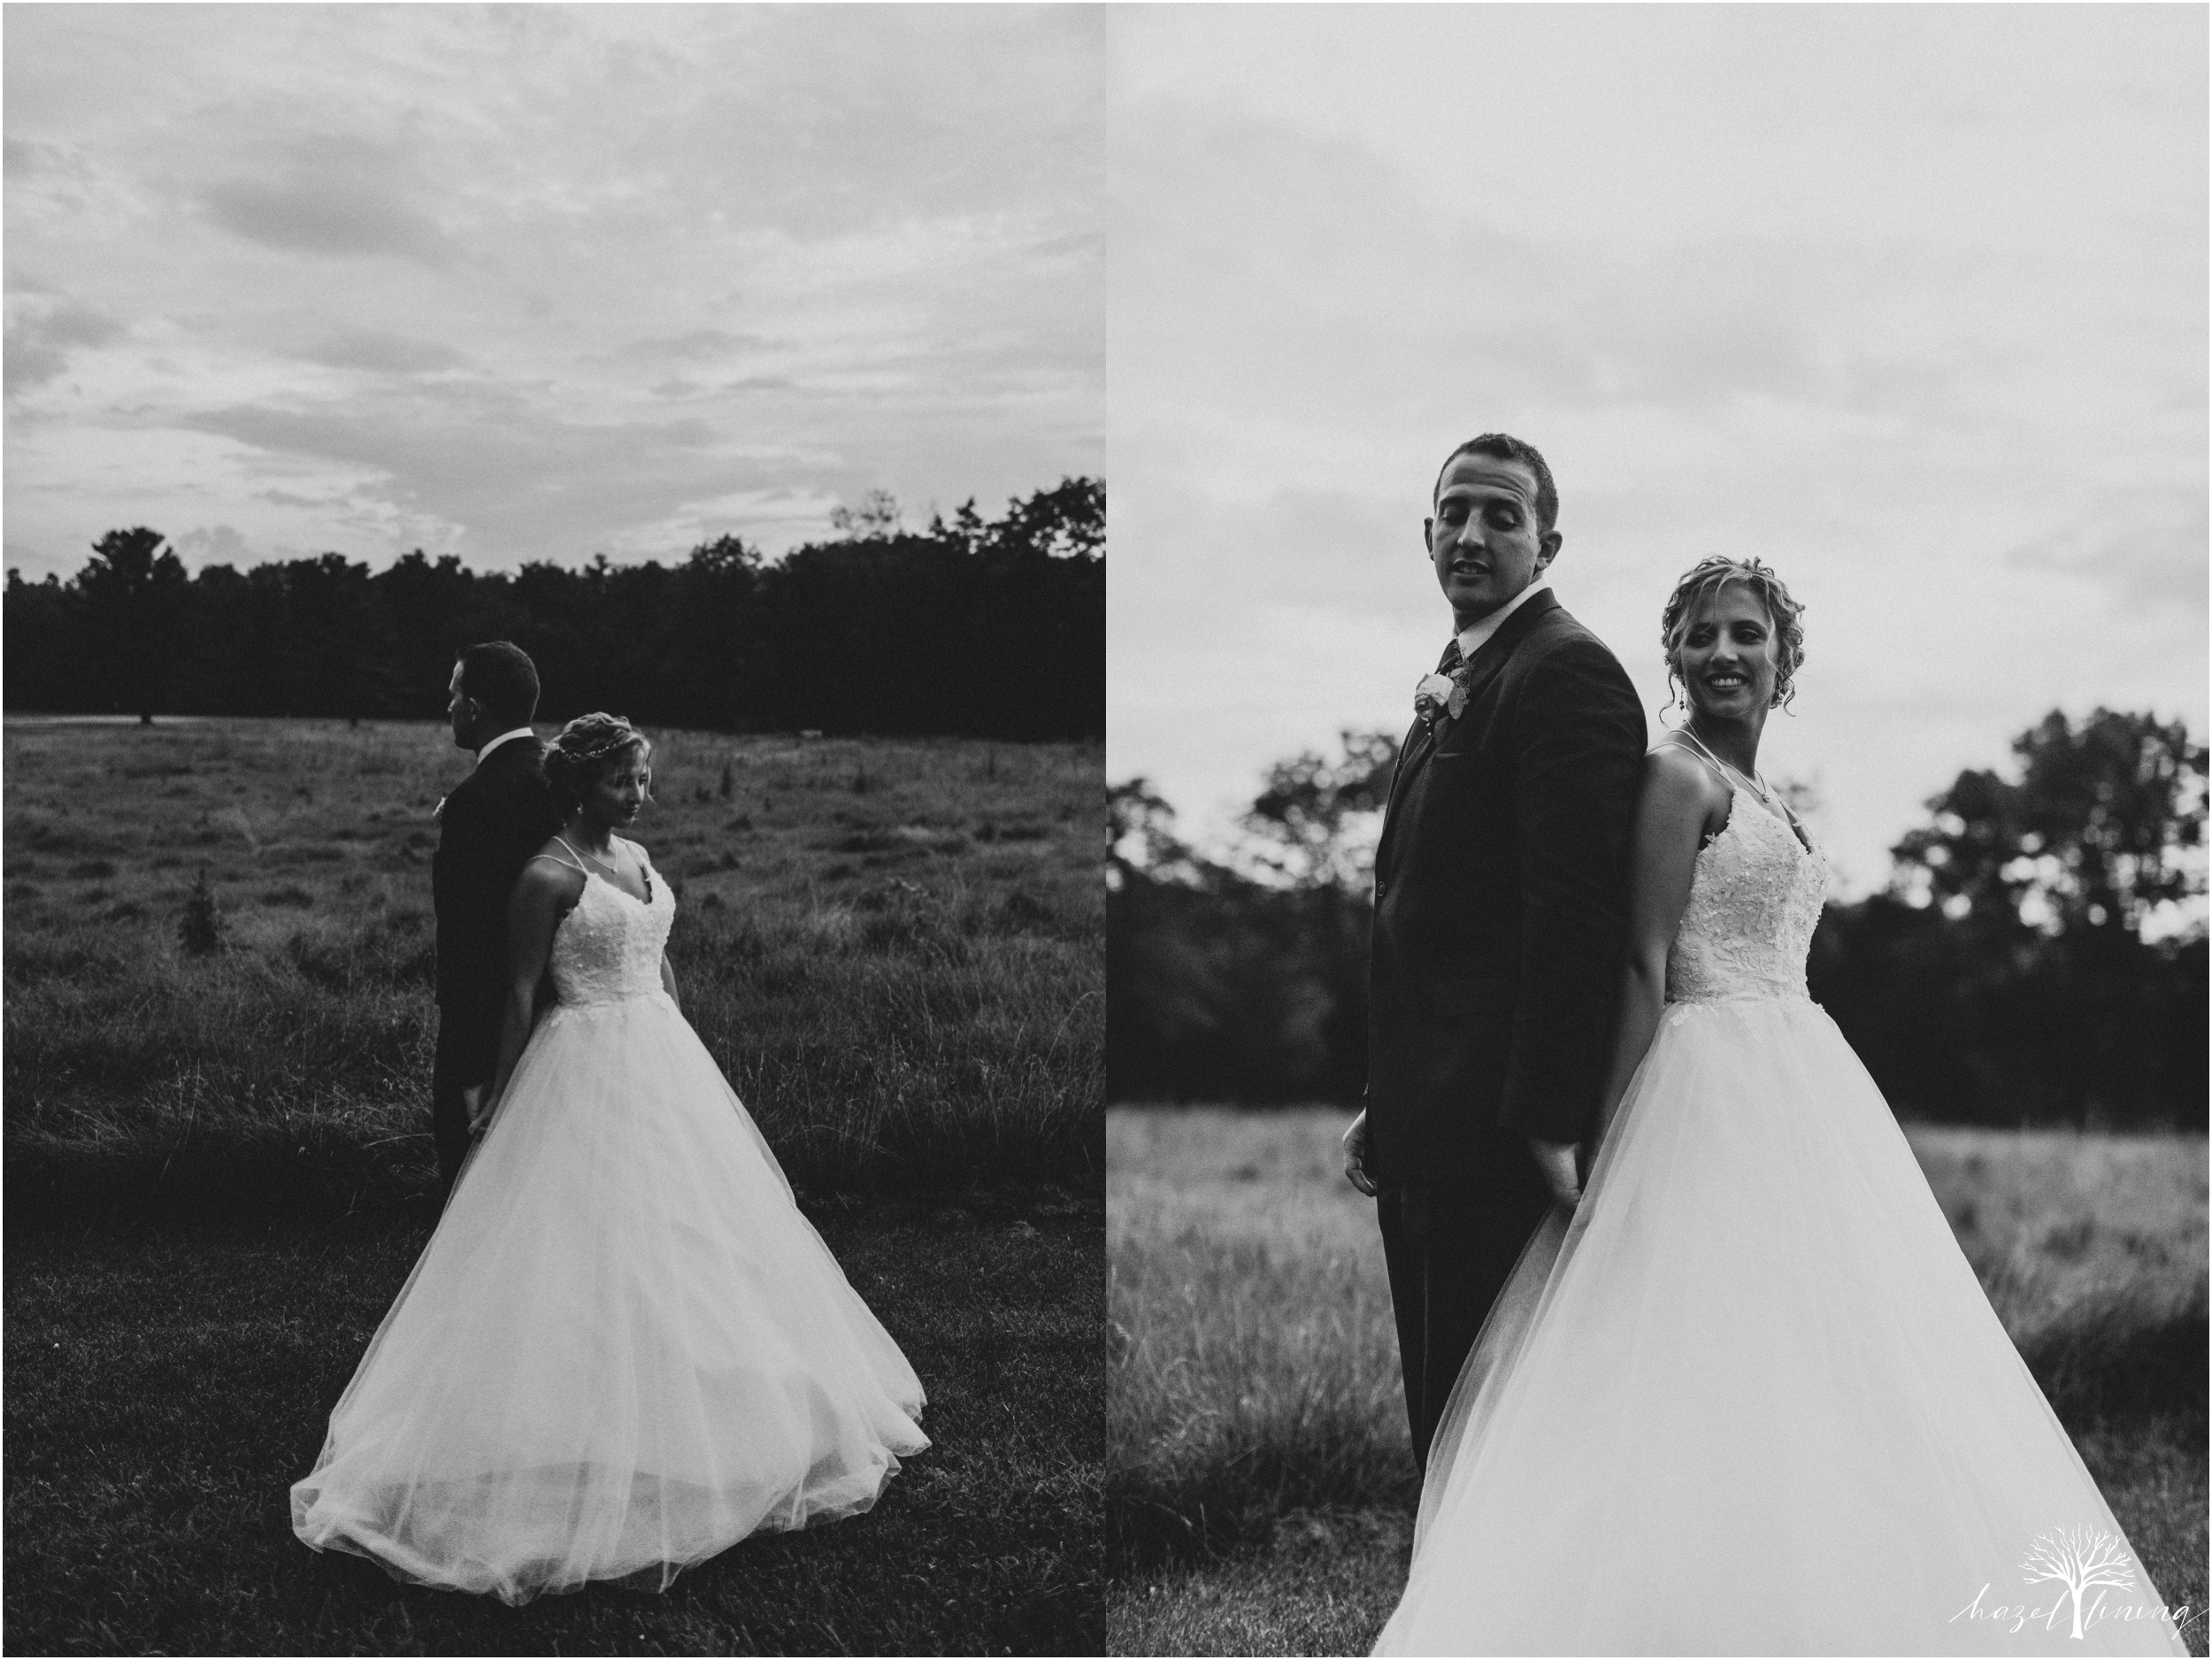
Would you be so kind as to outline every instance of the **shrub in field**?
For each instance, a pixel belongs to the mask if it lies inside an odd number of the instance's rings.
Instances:
[[[208,955],[221,948],[225,929],[225,920],[208,882],[206,868],[202,868],[179,919],[179,940],[187,950],[197,955]]]

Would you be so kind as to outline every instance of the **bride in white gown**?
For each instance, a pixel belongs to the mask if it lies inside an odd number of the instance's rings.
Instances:
[[[548,757],[548,776],[572,806],[566,828],[527,869],[510,910],[517,977],[488,1123],[434,1234],[336,1407],[315,1470],[291,1489],[294,1531],[310,1546],[362,1553],[404,1580],[495,1595],[511,1603],[603,1579],[664,1589],[678,1572],[760,1529],[787,1529],[868,1510],[903,1456],[926,1448],[918,1378],[798,1210],[772,1153],[678,1007],[664,954],[674,897],[637,845],[615,835],[648,796],[649,745],[626,722],[598,714],[569,723]],[[532,997],[547,966],[558,1000],[531,1026]]]
[[[1609,1117],[1578,1206],[1555,1211],[1531,1242],[1461,1374],[1426,1469],[1409,1581],[1376,1652],[1424,1654],[2185,1653],[2088,1472],[1985,1300],[1883,1097],[1829,1017],[1807,997],[1804,963],[1826,886],[1825,864],[1754,770],[1765,712],[1786,694],[1802,648],[1797,606],[1765,567],[1715,558],[1684,578],[1663,619],[1671,672],[1685,681],[1690,720],[1651,751],[1639,812],[1629,958]],[[2030,1554],[2075,1546],[2108,1561],[2079,1593],[2023,1572]]]

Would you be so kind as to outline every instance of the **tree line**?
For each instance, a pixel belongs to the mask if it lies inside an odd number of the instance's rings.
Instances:
[[[189,573],[157,530],[111,530],[74,576],[31,583],[10,570],[0,619],[5,708],[11,711],[421,719],[442,714],[456,649],[476,640],[511,638],[531,654],[541,677],[543,721],[603,708],[649,724],[698,728],[1064,739],[1103,737],[1105,485],[1078,477],[1018,499],[987,520],[970,503],[918,533],[902,528],[895,502],[879,493],[834,516],[835,535],[771,561],[732,534],[697,546],[676,565],[527,563],[514,573],[471,571],[457,557],[410,553],[379,573],[335,553],[239,569],[217,564]]]
[[[2014,742],[2015,776],[1970,769],[1927,803],[1931,818],[1893,848],[1893,877],[1884,892],[1824,908],[1808,964],[1810,994],[1828,1010],[1901,1116],[1992,1125],[2062,1124],[2206,1129],[2208,1100],[2204,834],[2207,756],[2181,723],[2099,709],[2079,724],[2055,711]],[[1365,1076],[1369,845],[1397,755],[1388,734],[1346,734],[1336,755],[1306,754],[1275,766],[1240,823],[1236,845],[1217,857],[1197,852],[1179,835],[1172,807],[1137,778],[1110,791],[1108,1096],[1112,1101],[1357,1102]]]

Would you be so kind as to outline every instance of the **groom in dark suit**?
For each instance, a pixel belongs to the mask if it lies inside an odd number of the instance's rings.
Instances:
[[[470,1145],[472,1119],[495,1072],[507,988],[506,906],[524,865],[563,823],[543,772],[541,747],[530,726],[541,688],[534,664],[518,647],[503,641],[469,646],[459,651],[449,686],[449,716],[456,745],[474,752],[477,766],[439,805],[440,837],[433,862],[439,1023],[433,1080],[433,1129],[445,1193],[449,1196]]]
[[[1572,1205],[1579,1195],[1578,1147],[1594,1130],[1610,1052],[1625,930],[1628,842],[1647,732],[1640,701],[1611,651],[1562,608],[1545,575],[1561,547],[1555,486],[1540,454],[1512,436],[1486,434],[1447,459],[1425,528],[1430,557],[1458,634],[1417,694],[1417,720],[1402,745],[1375,858],[1368,1098],[1345,1138],[1347,1175],[1378,1203],[1416,1458],[1424,1468],[1448,1395],[1524,1244],[1553,1203]]]

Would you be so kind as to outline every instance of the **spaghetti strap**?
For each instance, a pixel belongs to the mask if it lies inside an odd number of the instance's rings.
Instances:
[[[561,837],[557,834],[552,839],[570,854],[569,860],[561,859],[557,855],[541,852],[532,856],[533,860],[542,858],[573,869],[588,877],[590,873],[572,848]]]
[[[1813,850],[1809,837],[1786,800],[1761,777],[1737,773],[1737,777],[1748,786],[1752,794],[1769,815],[1780,820],[1809,854]],[[1686,725],[1672,730],[1688,740],[1697,756],[1703,760],[1730,791],[1732,806],[1737,783],[1728,776],[1732,770],[1716,755]]]

